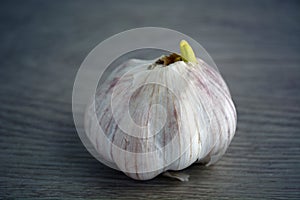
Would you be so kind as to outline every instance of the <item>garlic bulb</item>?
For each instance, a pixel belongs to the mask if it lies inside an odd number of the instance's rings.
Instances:
[[[182,41],[180,45],[181,55],[173,54],[154,60],[145,60],[131,59],[114,69],[101,86],[88,106],[85,115],[85,130],[88,137],[105,164],[122,171],[131,178],[141,180],[147,180],[169,170],[181,170],[196,162],[200,162],[210,165],[219,160],[228,147],[235,133],[237,119],[236,112],[230,93],[223,79],[219,73],[200,59],[195,57],[194,52],[186,41]]]

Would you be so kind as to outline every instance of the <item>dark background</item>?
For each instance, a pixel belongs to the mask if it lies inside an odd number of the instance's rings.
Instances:
[[[75,199],[127,198],[202,199],[230,199],[234,198],[247,199],[257,198],[264,199],[300,199],[300,73],[300,1],[183,1],[70,1],[37,1],[1,1],[0,6],[0,179],[0,198],[18,198]],[[114,34],[132,28],[145,26],[159,26],[174,29],[191,36],[204,46],[214,59],[230,89],[238,111],[238,130],[225,156],[215,165],[208,168],[195,164],[184,171],[191,175],[189,182],[180,182],[160,176],[150,181],[141,182],[132,180],[124,175],[101,164],[88,153],[77,135],[73,121],[71,106],[72,87],[76,73],[85,56],[101,41]]]

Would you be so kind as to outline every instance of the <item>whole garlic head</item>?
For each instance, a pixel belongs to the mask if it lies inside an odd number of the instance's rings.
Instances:
[[[142,60],[132,59],[118,66],[107,78],[101,86],[88,106],[85,115],[85,126],[86,134],[97,151],[101,156],[105,164],[122,171],[131,178],[141,180],[148,180],[168,170],[181,170],[196,162],[201,162],[209,165],[218,161],[225,152],[234,136],[237,120],[236,110],[227,86],[220,74],[202,60],[195,57],[191,47],[183,40],[181,46],[181,55],[173,54],[154,60]]]

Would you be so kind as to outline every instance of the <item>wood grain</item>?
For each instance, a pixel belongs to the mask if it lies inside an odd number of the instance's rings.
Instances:
[[[141,199],[283,199],[300,199],[300,42],[299,38],[300,32],[300,4],[296,1],[264,1],[179,1],[175,3],[155,1],[142,2],[138,1],[127,2],[73,1],[2,1],[0,7],[0,127],[0,198],[7,199]],[[100,163],[89,154],[82,144],[76,132],[72,117],[71,98],[73,84],[76,73],[85,56],[100,42],[111,35],[127,29],[141,26],[163,26],[184,32],[200,42],[213,57],[231,90],[238,111],[238,127],[236,135],[225,156],[216,165],[206,168],[200,165],[193,165],[184,171],[191,175],[189,182],[179,182],[160,176],[150,181],[141,182],[132,180],[120,172],[108,168]]]

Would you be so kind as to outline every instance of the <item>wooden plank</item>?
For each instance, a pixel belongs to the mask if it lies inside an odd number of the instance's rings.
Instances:
[[[169,2],[151,1],[146,2],[134,1],[130,3],[120,1],[116,2],[80,1],[28,1],[24,2],[6,1],[1,2],[0,9],[1,30],[0,35],[0,162],[0,198],[79,199],[203,199],[300,199],[300,193],[300,52],[299,3],[295,1],[264,1],[188,1]],[[150,181],[142,182],[131,180],[122,173],[104,166],[91,156],[83,146],[76,132],[72,117],[71,102],[73,82],[80,63],[93,47],[108,36],[129,28],[152,25],[176,29],[190,35],[203,44],[215,60],[230,88],[238,111],[238,127],[236,135],[225,156],[215,165],[207,168],[200,165],[193,165],[184,171],[191,175],[189,182],[179,182],[160,176]]]

